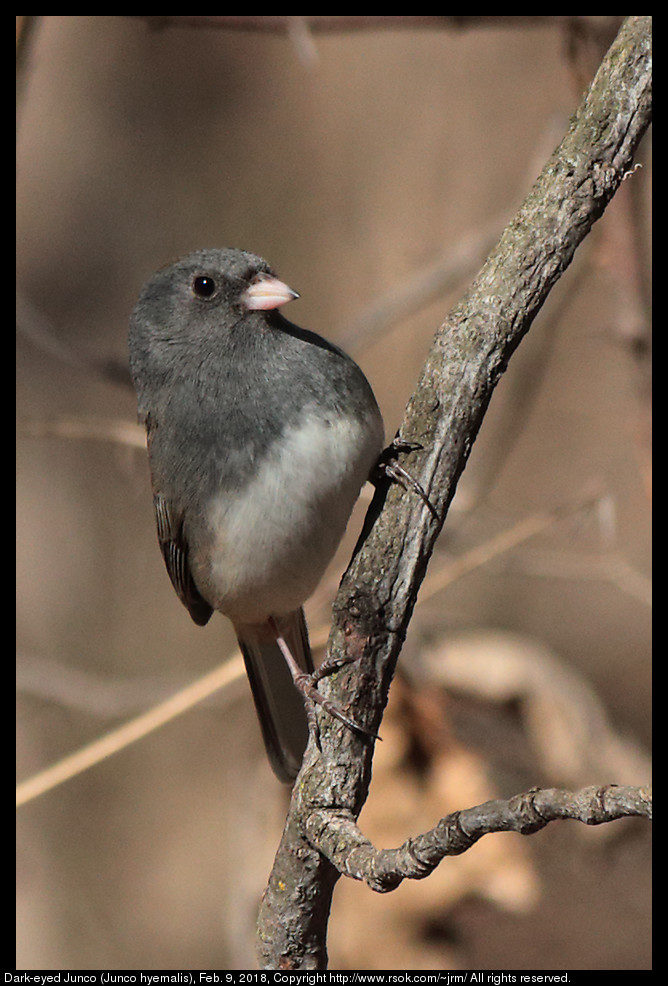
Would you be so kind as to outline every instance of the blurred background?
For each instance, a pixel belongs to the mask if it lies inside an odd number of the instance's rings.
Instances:
[[[126,322],[141,285],[154,270],[193,249],[229,245],[260,253],[301,296],[286,315],[341,344],[357,359],[373,385],[392,438],[440,321],[471,279],[556,145],[620,23],[618,18],[198,17],[45,16],[18,19],[18,345],[17,594],[18,598],[18,779],[27,777],[137,714],[237,652],[230,625],[218,616],[203,630],[193,624],[171,588],[156,541],[147,465],[127,371]],[[378,846],[396,846],[454,810],[532,787],[648,782],[650,727],[649,222],[652,147],[645,138],[637,171],[625,183],[551,295],[497,389],[423,586],[385,718],[362,828]],[[148,737],[18,810],[18,969],[254,968],[254,917],[281,832],[288,795],[269,772],[245,679]],[[509,834],[488,836],[463,856],[446,860],[432,877],[383,896],[343,879],[334,894],[329,947],[331,969],[649,969],[649,826],[637,819],[589,830],[577,823],[554,824],[529,839]],[[315,639],[325,636],[332,597],[363,518],[363,498],[333,567],[306,611]]]

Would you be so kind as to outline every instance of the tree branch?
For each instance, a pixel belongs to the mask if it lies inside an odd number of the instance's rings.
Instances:
[[[359,542],[336,599],[328,654],[345,656],[355,661],[321,683],[322,691],[367,728],[377,733],[396,664],[427,564],[495,386],[550,291],[571,262],[574,253],[620,185],[651,116],[651,18],[640,16],[626,19],[562,141],[476,279],[438,331],[400,429],[402,438],[420,445],[401,461],[422,485],[439,515],[437,521],[418,497],[386,482],[378,487]],[[339,855],[331,849],[337,833],[326,836],[321,823],[325,817],[356,820],[366,798],[371,775],[372,745],[327,716],[319,715],[319,747],[312,738],[293,792],[291,807],[258,920],[258,953],[262,968],[313,969],[326,967],[326,929],[332,891],[340,873],[319,848],[327,843],[333,860]]]
[[[327,857],[341,874],[367,883],[372,890],[383,893],[393,890],[405,879],[422,879],[429,875],[446,856],[458,855],[466,851],[484,835],[495,832],[515,832],[530,836],[555,820],[572,819],[588,825],[597,825],[630,816],[652,817],[651,789],[607,785],[603,787],[587,787],[575,792],[556,789],[535,789],[507,800],[495,800],[445,816],[428,832],[408,839],[399,849],[378,850],[364,837],[351,813],[333,809],[314,810],[306,819],[306,833],[312,845]]]

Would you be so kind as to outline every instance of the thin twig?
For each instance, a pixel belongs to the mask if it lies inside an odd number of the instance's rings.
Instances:
[[[108,419],[86,416],[60,416],[51,418],[30,418],[18,422],[18,431],[31,437],[53,437],[62,439],[106,441],[139,449],[146,450],[146,433],[143,427],[123,419]]]
[[[244,674],[242,657],[238,655],[213,670],[159,705],[69,756],[17,786],[16,795],[16,806],[21,805],[91,767],[168,722],[185,710]]]

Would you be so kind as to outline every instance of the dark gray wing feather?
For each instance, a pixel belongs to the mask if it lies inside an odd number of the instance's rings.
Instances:
[[[188,549],[187,540],[184,535],[182,519],[174,517],[167,501],[161,494],[154,494],[154,505],[159,543],[170,579],[177,594],[188,610],[194,622],[202,627],[208,622],[213,612],[212,608],[200,594],[192,578],[188,562]]]

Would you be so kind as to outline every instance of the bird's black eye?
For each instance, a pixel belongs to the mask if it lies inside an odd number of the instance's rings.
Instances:
[[[192,284],[192,290],[195,295],[201,298],[207,299],[212,297],[217,292],[217,286],[216,282],[212,277],[205,275],[198,275],[194,277]]]

